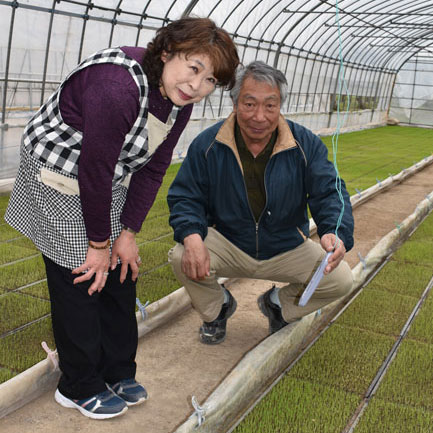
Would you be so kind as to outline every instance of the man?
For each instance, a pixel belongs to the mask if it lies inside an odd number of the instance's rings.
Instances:
[[[336,237],[335,233],[342,205],[335,184],[336,171],[327,158],[327,149],[320,139],[309,130],[283,117],[279,112],[287,92],[287,81],[281,72],[256,60],[240,72],[231,94],[234,106],[233,113],[225,120],[205,130],[192,142],[187,155],[169,191],[170,223],[174,230],[174,238],[178,243],[169,254],[174,271],[189,293],[193,305],[204,321],[199,331],[200,340],[206,344],[217,344],[225,339],[227,319],[235,312],[236,302],[231,293],[217,282],[217,277],[245,277],[278,281],[289,283],[280,288],[274,287],[259,297],[258,303],[261,311],[268,318],[270,331],[272,333],[348,293],[352,285],[351,269],[343,259],[345,252],[353,246],[353,220],[349,198],[343,182],[344,211]],[[322,279],[311,299],[304,308],[298,305],[299,297],[326,253],[332,251]],[[309,225],[307,204],[317,225],[320,245],[309,239]]]

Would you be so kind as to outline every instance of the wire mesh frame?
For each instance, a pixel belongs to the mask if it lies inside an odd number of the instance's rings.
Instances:
[[[402,59],[397,52],[388,53],[384,50],[378,50],[370,55],[370,50],[363,50],[364,54],[358,59],[362,63],[367,63],[380,64],[384,67],[395,69],[395,65],[390,64],[391,59],[396,64],[401,64],[408,55],[403,50],[401,53]],[[403,32],[397,34],[386,29],[381,15],[379,15],[375,18],[369,18],[369,21],[362,20],[365,26],[368,31],[364,34],[364,38],[373,37],[379,38],[383,35],[377,32],[384,32],[387,36],[391,36],[398,40],[406,40],[408,45],[412,45],[412,41],[408,41]],[[342,18],[343,24],[342,35],[344,38],[345,32],[350,32],[359,20],[359,17],[353,17],[346,20]],[[358,38],[358,43],[356,40],[350,41],[346,53],[347,56],[358,47],[362,38]],[[393,4],[393,11],[400,11],[408,6],[400,1],[401,5]],[[374,0],[370,0],[366,4],[364,0],[359,0],[358,3],[363,6],[368,6],[375,3]],[[420,34],[413,34],[412,39],[416,39]],[[378,25],[379,20],[383,21]],[[356,2],[352,4],[356,7]],[[426,3],[422,1],[418,3]],[[389,18],[390,22],[393,18]],[[392,16],[392,13],[388,14]]]
[[[120,9],[124,0],[119,0],[115,8],[109,8],[94,4],[90,1],[60,0],[53,0],[51,8],[42,8],[37,6],[33,6],[11,1],[0,1],[0,5],[10,5],[14,11],[17,7],[25,7],[29,9],[44,11],[51,14],[47,37],[47,44],[42,85],[41,100],[44,99],[45,84],[48,82],[46,77],[52,26],[55,14],[66,15],[81,18],[83,19],[80,42],[79,55],[78,61],[81,61],[81,59],[87,23],[90,20],[95,20],[107,22],[111,25],[109,41],[111,43],[116,25],[123,25],[137,27],[137,32],[136,41],[138,42],[139,36],[142,29],[148,27],[143,24],[147,18],[152,18],[160,21],[164,24],[170,21],[169,14],[177,0],[173,0],[163,16],[158,17],[147,15],[147,10],[152,0],[147,1],[141,13],[136,13]],[[274,63],[278,61],[278,57],[282,54],[284,54],[283,49],[296,50],[300,53],[302,50],[293,46],[289,47],[284,45],[284,40],[277,44],[272,40],[264,41],[265,33],[269,31],[269,26],[263,30],[260,38],[253,38],[252,35],[254,30],[263,19],[283,4],[283,0],[279,0],[271,5],[261,16],[257,23],[252,26],[248,35],[244,36],[237,34],[241,26],[252,12],[258,5],[264,3],[257,0],[240,22],[233,35],[235,39],[245,39],[244,50],[244,55],[247,49],[251,48],[256,50],[256,59],[260,51],[266,51],[266,59],[268,62],[274,52]],[[86,8],[83,14],[77,14],[60,10],[56,10],[56,4],[61,2],[66,3],[72,3],[81,5]],[[313,99],[316,100],[316,91],[319,86],[319,81],[314,81],[312,75],[303,74],[308,81],[306,93],[308,98],[311,94],[311,89],[314,88]],[[299,23],[305,20],[308,15],[314,13],[317,8],[324,5],[328,7],[327,12],[333,13],[334,4],[324,1],[322,1],[306,14],[302,15],[298,22]],[[90,10],[97,8],[112,12],[113,14],[111,19],[98,17],[89,15]],[[4,123],[8,74],[6,74],[4,81],[2,108],[2,123]],[[135,15],[140,21],[135,24],[118,19],[121,14]],[[331,59],[335,53],[331,53],[331,56],[315,53],[310,50],[305,53],[307,58],[312,55],[316,61],[328,57]],[[189,14],[199,2],[199,0],[192,0],[188,4],[184,11],[185,16]],[[237,4],[226,17],[223,24],[227,22],[244,0],[238,0]],[[412,40],[418,36],[425,38],[426,34],[425,28],[413,32]],[[214,10],[221,4],[222,0],[218,0],[209,14],[211,18]],[[322,33],[317,32],[317,41],[323,40],[323,35],[326,30],[324,28]],[[426,18],[420,16],[418,20],[418,24],[426,24]],[[364,77],[365,82],[368,74],[358,70],[355,76],[359,74]],[[305,73],[308,63],[305,59],[302,66]],[[323,65],[327,63],[323,59],[320,64],[319,70],[322,70]],[[296,23],[285,35],[289,35],[297,25]],[[353,17],[345,21],[350,24],[356,19]],[[10,33],[12,34],[13,30],[13,20],[11,19]],[[362,3],[356,1],[351,3],[352,7]],[[425,1],[419,0],[417,5],[425,5]],[[323,92],[318,100],[321,102],[323,98]],[[305,1],[301,7],[306,6],[309,2]],[[250,43],[251,41],[258,42],[255,46]],[[312,62],[312,68],[316,68],[316,63]],[[262,45],[265,43],[269,44],[267,48]],[[400,10],[404,5],[400,2]],[[379,21],[379,15],[374,20]],[[280,28],[273,33],[276,35]],[[304,103],[303,111],[307,108]],[[317,16],[325,12],[321,11]],[[300,94],[298,94],[298,100],[300,100]],[[374,4],[373,0],[368,3]],[[362,1],[365,7],[365,0]],[[373,28],[372,32],[378,29]],[[385,36],[392,36],[389,33]],[[367,14],[367,12],[362,12],[362,14]],[[354,41],[353,46],[357,46]],[[313,21],[314,20],[310,20],[310,25]],[[343,4],[344,0],[339,3]],[[326,65],[328,70],[329,64]],[[359,21],[359,17],[355,18]],[[355,41],[356,38],[351,38]],[[9,50],[11,45],[8,45]]]
[[[307,88],[306,94],[306,98],[308,99],[310,86],[312,79],[313,71],[315,63],[313,63],[313,67],[311,68],[311,72],[308,79],[309,82]],[[290,31],[286,33],[286,38],[295,27],[301,23],[303,19],[307,16],[305,15],[297,21]],[[278,58],[282,51],[279,46],[277,51],[277,55],[275,57],[274,61],[274,65],[277,65],[278,61]],[[293,81],[289,97],[288,106],[290,105],[292,99],[293,89]],[[305,59],[303,66],[303,72],[302,76],[305,77],[305,70],[307,66],[307,62]],[[318,55],[310,51],[305,55],[309,56],[312,54],[315,58],[317,60]],[[298,94],[297,103],[298,106],[301,96],[301,90]],[[321,41],[323,35],[319,35],[317,39]],[[321,76],[319,72],[317,79],[318,81]],[[306,104],[304,104],[304,111],[306,111]],[[293,46],[296,41],[296,37],[294,42],[292,42]],[[362,69],[360,68],[356,70],[358,72]],[[315,8],[317,8],[321,5],[316,5]],[[302,89],[302,80],[300,86]],[[365,72],[364,77],[365,75],[365,79],[367,75]],[[280,29],[277,29],[276,34]],[[297,69],[295,66],[295,71]],[[353,70],[351,68],[351,73]],[[322,96],[320,100],[321,103]],[[323,65],[323,61],[321,65]],[[317,84],[315,87],[317,88]]]

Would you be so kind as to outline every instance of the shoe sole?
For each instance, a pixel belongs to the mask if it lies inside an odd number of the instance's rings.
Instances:
[[[138,405],[145,402],[149,398],[148,394],[146,397],[142,397],[138,400],[135,402],[130,402],[125,399],[120,395],[116,393],[112,387],[107,383],[106,384],[107,388],[109,389],[115,394],[119,397],[122,398],[127,405],[128,407]]]
[[[129,402],[126,400],[124,400],[128,407],[138,405],[143,403],[148,400],[149,397],[143,397],[138,400],[139,401],[133,402]],[[122,398],[121,396],[118,397]]]
[[[119,416],[123,414],[129,409],[127,405],[121,412],[109,414],[100,414],[91,412],[78,405],[71,400],[62,395],[58,389],[57,389],[54,396],[56,402],[62,406],[66,408],[76,409],[80,411],[83,415],[89,418],[99,420],[113,418]]]
[[[201,343],[208,345],[216,345],[221,343],[225,340],[226,334],[221,338],[217,340],[212,340],[211,337],[208,340],[206,335],[199,333],[199,338]],[[228,311],[227,316],[225,320],[227,320],[233,315],[237,308],[237,302],[233,297],[233,301],[232,308]]]
[[[217,340],[213,340],[211,335],[208,337],[207,335],[200,333],[199,336],[200,342],[207,345],[216,345],[222,343],[225,339],[226,336],[225,335],[221,338]]]

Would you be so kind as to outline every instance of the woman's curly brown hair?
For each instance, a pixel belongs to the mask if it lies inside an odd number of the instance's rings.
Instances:
[[[156,35],[152,41],[148,44],[143,63],[143,68],[147,76],[149,84],[155,87],[159,86],[164,64],[161,59],[161,55],[164,51],[170,56],[178,54],[182,54],[187,57],[192,54],[205,54],[209,56],[214,69],[214,74],[219,86],[224,86],[229,90],[233,87],[235,80],[235,72],[239,62],[236,46],[226,31],[216,26],[214,22],[207,18],[199,18],[187,17],[173,22],[157,30]]]

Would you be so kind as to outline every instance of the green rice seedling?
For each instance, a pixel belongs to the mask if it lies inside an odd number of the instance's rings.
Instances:
[[[28,249],[34,252],[38,252],[37,248],[36,247],[32,241],[28,238],[24,236],[22,236],[17,239],[8,242],[7,245]]]
[[[433,412],[424,409],[414,408],[409,406],[387,402],[375,396],[366,409],[353,433],[370,433],[374,432],[381,433],[431,433],[433,422]]]
[[[395,294],[391,296],[386,292],[379,290],[364,290],[339,319],[338,324],[363,329],[378,333],[382,333],[391,336],[398,336],[417,302],[417,298]]]
[[[0,365],[10,369],[15,372],[21,372],[47,357],[41,346],[41,342],[46,341],[49,347],[54,350],[54,338],[52,333],[51,318],[46,318],[32,324],[27,327],[0,340]]]
[[[422,224],[416,229],[415,233],[411,236],[410,240],[417,241],[419,241],[432,242],[433,238],[433,214],[430,214],[430,216],[424,220]]]
[[[337,158],[340,173],[346,184],[350,194],[355,194],[355,188],[360,189],[376,184],[376,179],[386,179],[390,173],[396,174],[405,167],[409,167],[432,153],[433,131],[426,132],[420,128],[400,127],[384,127],[370,130],[357,131],[341,135]],[[332,153],[331,137],[323,137],[322,139],[328,147],[331,159]],[[412,146],[408,150],[407,142],[416,140],[417,146]],[[361,158],[353,158],[357,154]],[[362,167],[361,162],[364,162],[364,170]]]
[[[143,304],[147,301],[154,302],[169,294],[180,287],[181,285],[175,276],[170,265],[166,265],[140,277],[139,278],[137,284],[137,296]]]
[[[4,210],[4,208],[5,210],[9,201],[9,194],[0,194],[0,209]]]
[[[0,265],[13,262],[22,258],[33,256],[39,253],[30,241],[25,238],[14,241],[6,243],[0,243]],[[25,246],[26,240],[31,243],[27,246]]]
[[[382,290],[393,293],[397,293],[408,296],[412,296],[418,299],[423,292],[431,277],[431,269],[413,264],[409,266],[402,266],[402,264],[394,260],[390,260],[374,278],[370,283],[367,288]]]
[[[298,378],[332,386],[345,391],[360,394],[365,392],[378,369],[383,362],[396,339],[364,330],[340,326],[336,323],[325,333],[293,368],[290,375]]]
[[[27,294],[32,296],[35,297],[43,299],[48,300],[50,299],[49,295],[48,286],[46,281],[42,281],[42,282],[25,287],[19,291],[22,293]]]
[[[433,344],[433,322],[432,318],[433,304],[433,296],[431,292],[425,303],[416,317],[416,319],[409,330],[408,334],[408,338],[420,341],[429,344]]]
[[[168,252],[171,247],[175,245],[174,241],[164,240],[165,241],[151,242],[144,244],[139,247],[139,251],[142,261],[140,268],[140,272],[145,272],[149,271],[158,266],[160,266],[168,262]]]
[[[169,213],[168,205],[165,199],[160,199],[162,200],[156,200],[154,203],[147,216],[146,219],[157,217],[164,215],[168,215]]]
[[[385,400],[396,403],[433,410],[433,402],[432,398],[433,392],[433,345],[411,340],[404,340],[399,349],[378,390],[376,395]]]
[[[2,277],[0,280],[0,289],[6,290],[8,291],[16,289],[32,282],[41,280],[45,278],[45,266],[41,255],[31,258],[26,260],[2,267],[1,269]]]
[[[17,238],[23,237],[23,235],[4,222],[0,224],[0,242],[2,242]],[[0,221],[4,221],[1,218]]]
[[[8,380],[15,376],[16,374],[9,369],[1,367],[0,368],[0,384],[7,381]]]
[[[396,261],[408,263],[412,263],[423,266],[426,266],[430,268],[430,271],[433,264],[433,239],[432,242],[411,240],[412,241],[405,242],[403,246],[395,253],[394,258]]]
[[[0,335],[10,331],[41,317],[49,313],[50,311],[50,302],[36,298],[24,294],[14,293],[8,293],[0,297],[0,311],[2,311],[0,322]]]
[[[341,432],[360,402],[360,396],[342,391],[329,386],[323,385],[286,376],[281,380],[235,429],[233,433],[330,433]]]
[[[168,215],[163,215],[161,216],[145,220],[142,227],[141,231],[136,235],[136,239],[137,245],[145,241],[150,241],[165,235],[172,235],[172,230],[168,223]]]

